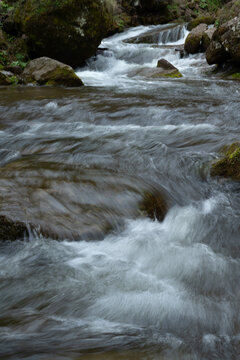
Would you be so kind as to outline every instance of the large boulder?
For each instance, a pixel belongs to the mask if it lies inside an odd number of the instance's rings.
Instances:
[[[56,1],[42,0],[26,0],[15,12],[14,18],[20,32],[27,34],[28,38],[27,44],[30,57],[35,58],[45,56],[59,60],[74,67],[80,66],[84,61],[95,53],[101,41],[107,34],[112,22],[112,17],[107,8],[105,1],[93,0],[60,0]]]
[[[211,43],[207,50],[206,55],[207,62],[211,65],[212,64],[217,64],[225,62],[227,60],[237,65],[240,65],[240,16],[239,16],[222,25],[214,32]]]
[[[42,57],[31,61],[26,67],[22,75],[22,76],[26,83],[35,83],[39,85],[61,85],[65,86],[74,87],[82,86],[83,84],[80,78],[76,75],[74,71],[71,67],[56,60],[46,57]]]
[[[202,42],[203,35],[204,33],[207,29],[207,24],[200,24],[192,30],[188,35],[185,42],[184,48],[187,53],[194,54],[202,50],[201,46]]]
[[[211,170],[211,175],[214,176],[219,176],[229,178],[236,180],[240,180],[240,143],[234,143],[230,146],[226,147],[224,151],[225,156],[221,159],[212,165]]]

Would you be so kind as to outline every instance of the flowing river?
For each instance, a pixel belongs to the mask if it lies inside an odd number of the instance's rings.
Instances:
[[[238,82],[222,80],[206,73],[208,67],[202,54],[181,58],[174,47],[183,43],[187,33],[184,27],[135,27],[105,40],[100,47],[105,48],[83,68],[76,71],[87,86],[77,89],[29,87],[0,88],[0,213],[31,224],[30,237],[21,242],[0,242],[0,358],[4,360],[76,360],[80,359],[93,360],[239,360],[240,348],[240,237],[239,233],[240,199],[240,183],[210,177],[210,164],[219,157],[221,146],[240,140],[240,91]],[[138,76],[138,70],[146,66],[155,67],[159,58],[165,58],[180,70],[184,77],[177,79],[154,79]],[[138,210],[145,194],[159,196],[166,202],[167,212],[163,222],[151,220]],[[152,44],[138,44],[125,41],[147,31],[164,30]]]

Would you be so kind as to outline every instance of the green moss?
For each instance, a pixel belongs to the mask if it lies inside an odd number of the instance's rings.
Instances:
[[[200,16],[196,18],[189,22],[188,26],[188,30],[190,31],[199,25],[199,24],[204,23],[208,25],[212,24],[216,21],[215,20],[214,16]]]
[[[2,65],[6,65],[8,62],[7,52],[6,50],[2,50],[1,52],[0,50],[0,64]]]
[[[11,84],[15,85],[18,84],[19,81],[17,77],[16,76],[12,76],[8,79],[10,79]]]
[[[194,34],[190,33],[187,38],[185,42],[184,48],[188,53],[192,54],[197,53],[200,49],[201,42],[202,36],[202,34]]]
[[[165,74],[162,76],[166,77],[171,78],[181,78],[182,76],[182,74],[178,71],[177,71],[174,73]]]
[[[236,72],[238,73],[235,73],[231,75],[230,74],[230,78],[238,80],[240,80],[240,72]]]
[[[14,17],[15,21],[21,32],[28,35],[27,43],[29,56],[33,58],[44,56],[56,59],[64,63],[70,64],[72,67],[80,66],[84,60],[95,54],[97,48],[101,41],[107,34],[112,25],[112,17],[107,10],[104,2],[96,0],[60,0],[56,1],[44,0],[26,0],[16,11]],[[119,25],[123,27],[125,23],[121,22]]]
[[[238,143],[233,143],[233,144],[224,148],[223,150],[225,154],[225,157],[221,159],[212,165],[211,171],[211,175],[214,176],[221,176],[234,179],[235,180],[240,180],[240,144]]]

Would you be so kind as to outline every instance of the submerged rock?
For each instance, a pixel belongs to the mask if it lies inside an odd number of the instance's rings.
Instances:
[[[212,165],[211,170],[211,175],[214,176],[222,176],[227,178],[231,178],[235,180],[240,180],[240,143],[233,143],[232,145],[227,147],[224,150],[225,157],[221,159]]]
[[[185,51],[191,54],[194,54],[202,50],[201,45],[204,32],[207,30],[207,24],[200,24],[191,31],[187,37],[185,43],[184,47]]]
[[[25,236],[28,235],[28,230],[26,224],[22,222],[12,220],[3,215],[0,215],[0,241],[11,241],[24,239]]]
[[[106,1],[90,0],[62,0],[56,1],[40,0],[27,0],[20,4],[14,15],[14,19],[21,33],[27,34],[27,40],[28,50],[30,58],[35,58],[45,56],[59,60],[74,67],[80,66],[85,60],[95,54],[98,47],[102,39],[107,35],[108,31],[111,26],[112,18],[106,5]]]
[[[69,66],[53,59],[45,57],[41,57],[30,62],[25,69],[22,75],[26,83],[35,83],[41,85],[61,85],[65,86],[74,87],[83,86],[81,79],[76,75],[73,69]]]
[[[158,192],[154,191],[156,192],[145,192],[143,198],[143,199],[139,206],[140,213],[145,216],[153,220],[163,221],[167,212],[168,208],[166,202],[166,201],[163,197],[163,195]]]

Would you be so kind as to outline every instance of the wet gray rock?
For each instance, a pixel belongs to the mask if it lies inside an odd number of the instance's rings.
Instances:
[[[26,83],[34,83],[40,85],[60,85],[72,87],[76,87],[83,86],[82,80],[76,75],[74,71],[71,67],[56,60],[46,57],[42,57],[34,60],[29,63],[23,72],[22,76]]]
[[[22,222],[16,221],[14,221],[7,217],[3,215],[0,215],[0,241],[11,241],[24,239],[25,236],[28,236],[28,230],[26,224]]]

